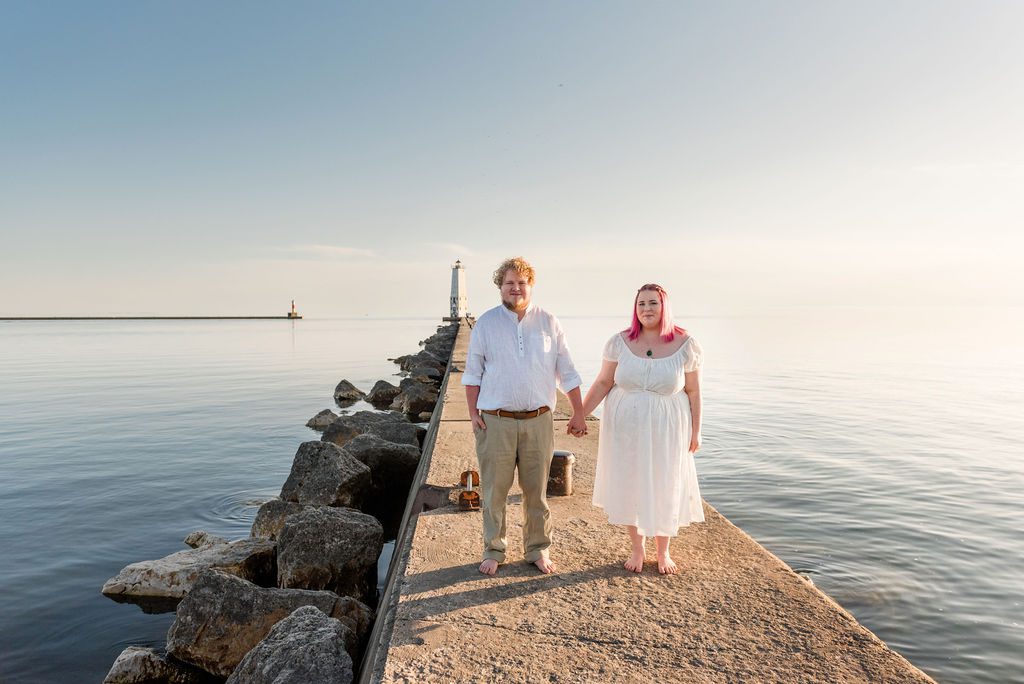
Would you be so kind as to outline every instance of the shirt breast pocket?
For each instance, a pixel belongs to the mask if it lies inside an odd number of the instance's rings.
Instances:
[[[541,332],[536,334],[536,341],[537,349],[544,355],[550,354],[553,350],[554,342],[553,336],[545,332]]]

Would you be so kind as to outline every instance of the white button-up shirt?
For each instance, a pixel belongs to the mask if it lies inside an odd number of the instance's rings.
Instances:
[[[476,406],[480,410],[502,409],[516,411],[527,411],[546,406],[553,410],[556,402],[556,381],[565,393],[580,386],[582,380],[573,365],[563,331],[556,317],[531,303],[521,321],[515,313],[500,305],[487,311],[478,318],[472,330],[462,384],[481,387]]]

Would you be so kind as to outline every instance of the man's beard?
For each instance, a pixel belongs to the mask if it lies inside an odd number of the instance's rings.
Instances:
[[[513,312],[517,312],[525,310],[529,305],[529,300],[524,301],[518,308],[503,299],[502,303],[506,309]]]

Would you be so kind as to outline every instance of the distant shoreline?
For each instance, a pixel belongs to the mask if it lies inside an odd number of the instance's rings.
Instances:
[[[110,320],[114,321],[127,320],[301,320],[303,316],[295,316],[280,315],[276,316],[84,316],[72,316],[62,317],[58,316],[46,317],[0,317],[0,321],[61,321],[84,320]]]

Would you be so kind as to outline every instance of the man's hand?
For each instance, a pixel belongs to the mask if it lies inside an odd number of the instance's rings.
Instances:
[[[478,385],[465,385],[468,412],[471,419],[471,423],[474,433],[477,429],[486,430],[486,426],[478,409],[477,402],[479,396],[480,388]]]
[[[574,436],[579,437],[586,435],[587,431],[586,423],[582,412],[574,412],[568,423],[567,429],[567,433]]]

